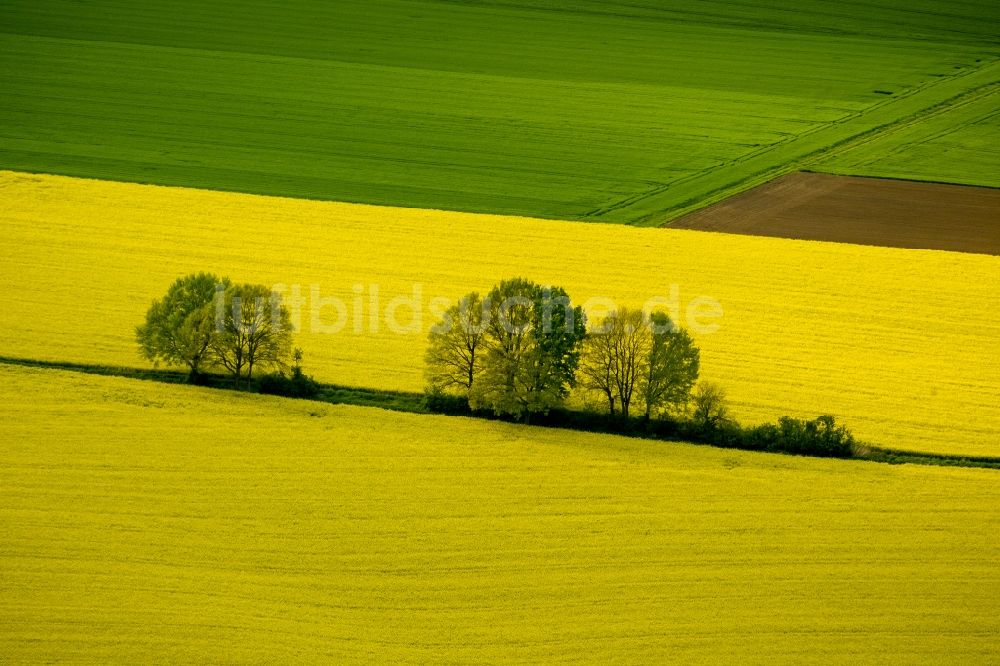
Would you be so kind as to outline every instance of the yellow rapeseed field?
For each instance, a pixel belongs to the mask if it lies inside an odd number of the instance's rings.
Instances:
[[[679,302],[683,325],[688,306],[702,297],[715,300],[724,312],[714,333],[695,336],[703,351],[703,375],[727,386],[738,417],[750,421],[831,413],[845,420],[859,436],[882,446],[963,454],[1000,454],[1000,257],[747,237],[677,230],[647,229],[298,200],[0,172],[0,277],[5,288],[4,314],[0,319],[0,355],[131,365],[140,364],[131,333],[150,303],[179,275],[206,269],[242,281],[298,285],[308,303],[335,297],[344,302],[344,329],[338,334],[319,333],[305,309],[298,344],[306,350],[306,369],[322,381],[394,389],[421,390],[427,313],[419,332],[393,333],[381,317],[372,328],[370,304],[376,284],[381,308],[418,288],[425,305],[434,297],[458,298],[470,289],[486,290],[499,279],[519,275],[565,287],[577,302],[600,296],[634,306],[656,296]],[[330,326],[341,314],[327,304],[318,323]],[[398,308],[399,322],[407,323],[407,308]]]
[[[888,465],[762,454],[445,417],[411,415],[121,379],[0,365],[0,652],[6,660],[117,662],[545,663],[580,660],[596,663],[988,663],[1000,657],[1000,488],[995,470]]]

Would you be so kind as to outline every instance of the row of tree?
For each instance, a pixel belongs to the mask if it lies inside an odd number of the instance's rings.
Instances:
[[[285,369],[292,354],[292,329],[289,311],[281,302],[280,296],[264,285],[231,283],[228,278],[220,278],[208,272],[181,277],[172,284],[163,298],[153,302],[148,311],[144,323],[136,328],[136,338],[142,355],[155,364],[181,365],[188,367],[190,380],[195,381],[205,371],[224,370],[231,374],[237,388],[250,385],[255,369]]]
[[[728,417],[724,391],[715,384],[698,382],[700,356],[691,336],[663,313],[621,308],[601,317],[589,328],[582,308],[574,307],[563,288],[545,287],[525,279],[511,279],[498,284],[484,297],[472,292],[459,301],[431,331],[425,360],[429,388],[424,407],[437,412],[462,413],[489,410],[500,416],[529,420],[534,414],[548,414],[548,422],[571,428],[644,434],[656,438],[677,438],[743,449],[841,457],[851,456],[855,445],[851,432],[827,415],[807,422],[785,416],[776,423],[744,427]],[[316,398],[324,388],[300,371],[301,351],[292,352],[292,320],[279,295],[262,285],[236,284],[206,272],[177,279],[162,299],[153,302],[135,334],[142,354],[152,362],[187,366],[192,382],[215,369],[231,373],[235,387],[293,397]],[[582,390],[586,401],[595,401],[604,410],[558,410],[574,388]],[[279,370],[254,381],[254,371],[259,368]],[[629,419],[638,409],[645,419]],[[296,364],[285,374],[290,356]]]
[[[699,373],[699,352],[688,332],[674,324],[666,313],[624,308],[611,312],[589,328],[582,308],[573,306],[565,290],[518,278],[500,282],[484,298],[474,291],[461,299],[430,332],[425,361],[429,392],[467,397],[470,408],[526,419],[562,405],[574,386],[600,398],[610,415],[627,419],[638,406],[647,418],[686,411]]]
[[[725,392],[718,384],[699,382],[700,354],[688,332],[674,324],[667,314],[620,307],[587,326],[582,308],[573,307],[564,289],[542,286],[522,278],[500,282],[484,297],[471,292],[445,313],[442,321],[431,330],[426,354],[427,404],[434,411],[492,410],[496,415],[529,420],[533,414],[548,414],[547,422],[578,429],[631,433],[657,438],[676,438],[733,448],[825,456],[851,457],[856,444],[852,434],[829,415],[806,421],[785,416],[776,422],[744,427],[729,416]],[[585,401],[603,405],[603,415],[592,409],[549,411],[561,407],[573,388],[583,391]],[[629,418],[640,409],[643,419]]]
[[[577,386],[602,401],[610,415],[628,419],[638,406],[648,419],[664,413],[684,412],[699,374],[699,353],[690,335],[661,312],[646,313],[628,308],[613,311],[589,328],[582,308],[573,306],[565,290],[518,278],[500,282],[484,298],[474,291],[460,300],[431,331],[426,357],[428,380],[431,392],[464,396],[472,409],[490,409],[497,414],[525,418],[562,406],[571,389]],[[186,365],[191,381],[208,371],[223,370],[231,374],[237,387],[249,387],[256,369],[286,369],[292,353],[291,318],[279,295],[263,285],[235,283],[207,272],[177,278],[163,298],[153,302],[135,334],[142,354],[155,364]]]

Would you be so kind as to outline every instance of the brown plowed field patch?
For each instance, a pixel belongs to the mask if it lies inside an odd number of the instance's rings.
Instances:
[[[999,255],[1000,251],[1000,189],[800,172],[788,175],[673,221],[669,227],[743,234],[906,248],[936,249]]]

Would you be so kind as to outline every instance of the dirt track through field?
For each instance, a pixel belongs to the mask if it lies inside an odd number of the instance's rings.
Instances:
[[[791,174],[675,220],[669,227],[743,234],[906,248],[934,249],[1000,255],[1000,189],[799,172]]]

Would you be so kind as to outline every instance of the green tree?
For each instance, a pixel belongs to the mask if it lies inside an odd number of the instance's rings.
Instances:
[[[648,374],[647,370],[652,342],[652,335],[648,324],[641,310],[624,308],[610,313],[586,336],[580,365],[581,385],[604,396],[608,403],[609,412],[613,418],[619,408],[622,418],[628,419],[634,398],[641,384]]]
[[[502,282],[491,290],[487,297],[486,346],[482,373],[470,392],[470,404],[474,409],[491,408],[498,414],[514,414],[520,416],[523,412],[523,400],[527,391],[525,377],[529,351],[534,346],[529,334],[533,321],[533,300],[536,296],[538,285],[527,280],[516,278]]]
[[[586,323],[582,308],[572,306],[566,291],[557,287],[544,287],[528,280],[516,278],[504,281],[492,289],[486,299],[489,313],[486,327],[484,363],[482,373],[473,384],[470,393],[470,405],[474,408],[490,408],[496,413],[528,419],[531,414],[542,413],[561,404],[574,384]]]
[[[142,355],[155,364],[162,362],[171,365],[186,365],[189,370],[189,381],[197,377],[203,368],[212,364],[211,344],[215,331],[213,302],[218,292],[230,287],[228,278],[221,278],[205,272],[179,278],[170,286],[165,296],[161,299],[154,301],[147,312],[145,322],[136,328],[136,338]]]
[[[245,377],[247,388],[250,385],[255,367],[284,368],[291,352],[292,340],[292,330],[290,313],[282,303],[281,296],[262,285],[241,284],[229,287],[216,308],[216,331],[212,339],[211,348],[218,361],[233,375],[235,386],[239,389],[241,380]]]
[[[647,419],[662,411],[681,410],[689,403],[692,389],[698,379],[700,368],[700,353],[689,333],[684,329],[675,325],[664,312],[652,312],[647,323],[650,330],[648,359],[645,365],[645,376],[642,389],[642,395],[645,406],[645,415]]]
[[[482,367],[481,355],[486,334],[483,302],[478,293],[472,292],[446,311],[442,321],[431,329],[428,338],[428,346],[425,356],[425,372],[430,392],[459,394],[467,397]]]
[[[692,395],[693,408],[692,421],[704,430],[713,430],[730,423],[727,397],[725,391],[720,385],[710,382],[700,382]]]
[[[641,310],[623,308],[610,313],[587,335],[580,370],[582,387],[602,395],[607,400],[609,412],[614,417],[617,409],[623,419],[629,418],[633,404],[644,405],[646,419],[664,411],[676,410],[687,404],[699,371],[699,352],[688,333],[674,325],[666,313],[654,312],[647,317]]]

